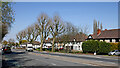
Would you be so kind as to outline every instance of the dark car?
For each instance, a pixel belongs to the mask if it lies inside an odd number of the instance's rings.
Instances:
[[[11,47],[3,47],[2,52],[5,53],[11,53],[12,51],[11,52]]]

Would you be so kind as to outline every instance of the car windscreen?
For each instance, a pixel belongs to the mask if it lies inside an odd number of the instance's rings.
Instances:
[[[114,52],[115,52],[115,50],[111,51]]]
[[[27,47],[30,48],[34,48],[32,47]]]
[[[111,52],[119,52],[119,50],[114,50]]]

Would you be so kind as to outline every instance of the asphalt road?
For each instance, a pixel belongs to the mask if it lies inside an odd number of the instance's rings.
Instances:
[[[49,55],[60,56],[69,57],[76,58],[80,58],[90,60],[99,61],[108,62],[112,62],[117,64],[119,60],[118,60],[120,57],[116,57],[118,56],[114,57],[112,57],[114,56],[110,57],[97,56],[83,55],[79,55],[67,54],[55,53],[41,52],[35,51],[34,53],[46,54]]]
[[[70,67],[68,68],[73,67],[77,68],[84,67],[89,67],[94,68],[91,66],[95,66],[93,67],[96,68],[96,65],[99,68],[103,67],[102,64],[103,63],[105,65],[110,66],[107,68],[111,68],[110,67],[114,68],[118,68],[117,65],[117,60],[109,59],[103,60],[102,58],[98,60],[94,57],[92,58],[91,56],[87,57],[73,55],[59,54],[53,53],[37,52],[38,51],[32,52],[27,52],[24,50],[13,50],[13,52],[9,54],[4,54],[2,57],[3,61],[2,62],[2,66],[3,68],[6,67],[4,68],[9,67],[16,67],[14,68],[19,67],[23,68],[26,67],[24,68],[29,67],[27,68],[33,67],[31,68],[36,67],[41,67],[41,68],[45,66],[46,68],[46,66],[52,68],[52,67],[56,67],[57,65],[57,68],[59,67],[63,67],[61,68],[66,67],[64,68]],[[115,66],[113,67],[111,66]]]

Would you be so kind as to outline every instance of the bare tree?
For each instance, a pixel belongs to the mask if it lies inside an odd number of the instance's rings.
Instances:
[[[20,45],[23,38],[24,40],[24,31],[19,32],[16,36],[16,39],[19,41]]]
[[[65,26],[65,32],[68,34],[74,34],[78,33],[79,29],[71,23],[70,22],[66,22],[66,26],[65,24],[66,28]]]
[[[97,21],[95,19],[94,21],[93,30],[94,28],[93,35],[94,33],[96,37],[97,35]]]
[[[81,33],[87,35],[88,35],[89,31],[89,29],[88,25],[83,26],[79,27],[79,33]]]
[[[32,33],[31,28],[32,27],[29,27],[25,29],[24,32],[24,37],[29,43],[30,41],[30,37]]]
[[[50,27],[51,31],[50,31],[53,38],[52,45],[52,53],[54,50],[54,46],[55,40],[57,36],[65,31],[64,26],[62,23],[62,21],[61,21],[59,16],[54,16],[54,19],[52,24],[51,25],[51,29]]]
[[[14,46],[15,44],[15,40],[11,38],[7,41],[9,42],[9,46]]]
[[[78,28],[71,23],[70,22],[66,22],[65,24],[65,28],[64,26],[65,30],[64,33],[59,37],[61,37],[61,41],[65,44],[68,43],[69,39],[70,41],[71,36],[76,35],[78,32],[79,34],[79,28]]]
[[[49,19],[47,15],[43,13],[39,16],[41,17],[38,17],[38,21],[37,21],[39,26],[38,31],[40,38],[41,42],[41,46],[40,51],[42,51],[43,45],[43,43],[50,34],[50,24],[52,21],[53,20]]]
[[[7,41],[10,42],[15,42],[15,40],[11,38]]]
[[[36,40],[39,34],[38,29],[39,27],[37,23],[32,24],[32,25],[18,33],[16,36],[17,40],[20,42],[24,39],[27,40],[27,42],[29,42],[31,43]],[[21,44],[21,43],[20,44]]]
[[[29,40],[27,41],[31,43],[36,40],[39,34],[38,29],[39,27],[37,23],[32,24],[29,28],[28,26],[27,30],[26,34],[27,32],[26,36],[27,34],[26,39]]]
[[[35,41],[39,35],[40,34],[38,30],[39,27],[37,23],[36,23],[31,27],[32,35],[30,41],[31,42]]]
[[[100,27],[101,31],[103,27],[102,25],[102,21],[101,23]]]
[[[25,29],[22,34],[23,34],[23,38],[25,39],[30,43],[32,43],[35,39],[36,41],[36,36],[39,36],[37,34],[37,30],[35,26],[36,26],[36,24],[32,24],[32,25]]]

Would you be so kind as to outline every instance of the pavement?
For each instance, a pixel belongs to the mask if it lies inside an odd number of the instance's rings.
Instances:
[[[2,67],[2,50],[0,48],[0,68]]]
[[[32,68],[35,67],[39,67],[43,68],[44,67],[46,68],[46,66],[52,68],[56,67],[57,65],[57,68],[59,67],[63,67],[61,68],[66,67],[64,68],[70,67],[68,68],[73,67],[79,68],[81,67],[85,67],[98,68],[96,67],[100,68],[104,68],[102,67],[109,68],[118,68],[118,59],[114,57],[113,59],[111,58],[112,59],[97,57],[99,56],[95,57],[97,56],[81,55],[66,54],[60,53],[56,53],[40,52],[36,51],[32,52],[27,52],[24,50],[17,49],[19,50],[12,49],[14,50],[12,50],[13,52],[9,54],[5,54],[2,56],[3,60],[2,67],[8,67],[12,68],[11,67],[25,68],[29,67],[27,68],[32,67]]]

